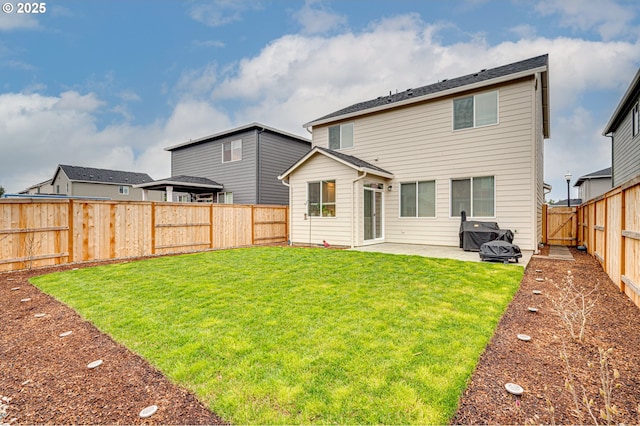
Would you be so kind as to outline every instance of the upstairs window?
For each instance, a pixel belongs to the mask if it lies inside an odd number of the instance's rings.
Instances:
[[[242,140],[233,140],[235,141],[226,142],[222,144],[222,161],[223,163],[227,162],[238,161],[242,159]]]
[[[493,91],[453,100],[453,129],[456,130],[479,127],[488,125],[497,124],[498,120],[498,91]]]
[[[635,136],[634,137],[640,133],[640,118],[639,103],[636,103],[632,110],[632,136]]]
[[[329,127],[329,149],[334,150],[338,150],[346,148],[350,148],[354,146],[353,135],[353,130],[354,128],[353,123],[348,123]]]
[[[336,213],[336,192],[335,181],[308,182],[308,215],[314,217],[335,217]]]
[[[127,186],[119,186],[119,194],[124,195],[129,195],[129,187]]]

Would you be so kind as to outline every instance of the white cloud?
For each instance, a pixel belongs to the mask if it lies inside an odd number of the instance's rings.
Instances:
[[[192,44],[197,47],[214,48],[223,48],[225,47],[225,43],[219,40],[193,40]]]
[[[560,25],[571,28],[575,31],[596,31],[603,40],[609,40],[627,33],[635,34],[636,39],[640,33],[637,28],[633,28],[630,24],[634,19],[638,11],[638,3],[628,2],[627,4],[610,0],[541,0],[535,5],[535,10],[545,16],[558,14],[560,18]]]
[[[261,2],[253,0],[210,0],[196,3],[189,8],[188,13],[191,18],[208,26],[215,27],[223,26],[241,20],[243,12],[263,9]]]
[[[293,13],[293,18],[301,25],[303,34],[322,34],[327,33],[344,28],[348,22],[346,17],[333,12],[319,0],[306,0],[303,8]]]
[[[13,13],[8,13],[0,12],[0,31],[27,30],[33,30],[41,28],[38,21],[35,17],[35,15],[25,14],[17,14],[14,7]],[[3,3],[4,4],[14,4],[12,3]]]

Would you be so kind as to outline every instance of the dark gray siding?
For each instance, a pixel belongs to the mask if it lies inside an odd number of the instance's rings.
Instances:
[[[640,135],[632,136],[632,128],[631,111],[629,110],[625,118],[620,124],[613,135],[612,164],[612,181],[613,187],[620,185],[633,178],[640,175]]]
[[[289,202],[289,188],[276,178],[279,175],[292,165],[311,149],[311,144],[298,141],[268,132],[261,132],[259,138],[259,155],[258,176],[259,196],[258,203],[263,204],[268,204],[287,205]]]
[[[256,189],[256,132],[252,129],[247,132],[218,139],[213,141],[201,143],[177,149],[172,151],[171,170],[172,176],[184,175],[205,177],[224,185],[224,192],[233,192],[233,199],[235,204],[253,204],[257,202]],[[242,160],[222,164],[222,144],[225,142],[242,139]]]

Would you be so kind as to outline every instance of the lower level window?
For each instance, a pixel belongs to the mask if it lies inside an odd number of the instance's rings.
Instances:
[[[307,212],[309,216],[318,217],[335,217],[336,213],[335,192],[335,183],[334,179],[329,181],[309,182],[308,185],[308,208]]]
[[[218,193],[217,194],[217,203],[224,204],[233,204],[233,193],[231,192],[220,192]]]
[[[401,217],[435,217],[435,181],[418,181],[420,182],[401,183],[401,204],[400,209]]]
[[[494,176],[485,176],[460,179],[452,179],[451,184],[451,217],[459,217],[462,211],[466,212],[469,217],[495,217],[495,180]]]

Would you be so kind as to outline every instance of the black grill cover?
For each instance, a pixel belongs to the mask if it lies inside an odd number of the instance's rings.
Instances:
[[[461,222],[460,233],[460,248],[466,251],[479,251],[482,244],[488,242],[496,240],[503,240],[512,243],[514,235],[511,230],[501,230],[496,222],[492,222],[465,221]]]
[[[517,262],[522,256],[519,246],[513,244],[502,240],[495,240],[482,244],[479,253],[481,260],[498,261],[507,262],[511,259],[513,259]]]

